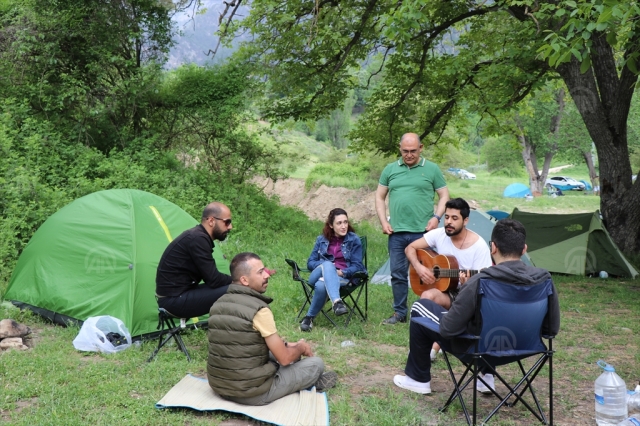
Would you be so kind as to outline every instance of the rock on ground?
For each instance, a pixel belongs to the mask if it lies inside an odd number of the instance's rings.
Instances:
[[[0,321],[0,339],[11,337],[22,337],[31,333],[30,327],[19,323],[11,319],[4,319]]]

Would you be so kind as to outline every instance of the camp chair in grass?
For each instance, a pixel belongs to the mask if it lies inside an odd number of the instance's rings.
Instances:
[[[147,361],[148,362],[152,361],[163,346],[165,346],[172,338],[176,341],[177,346],[185,355],[188,361],[190,361],[190,357],[187,349],[182,339],[181,334],[186,328],[186,321],[184,318],[180,318],[180,325],[176,327],[175,319],[179,319],[163,308],[158,308],[158,314],[159,320],[157,328],[160,332],[158,343],[157,347]]]
[[[533,286],[521,286],[481,279],[478,289],[476,319],[479,311],[482,319],[482,327],[479,335],[465,334],[455,337],[470,339],[474,341],[469,350],[463,353],[454,353],[447,349],[449,340],[444,340],[442,345],[444,357],[454,388],[447,401],[440,411],[445,411],[456,398],[459,400],[468,424],[476,425],[477,395],[476,385],[478,380],[488,387],[479,372],[494,374],[496,390],[491,390],[492,396],[497,397],[498,403],[482,422],[486,423],[503,406],[513,407],[520,401],[542,424],[553,424],[553,409],[552,340],[554,336],[541,336],[541,328],[548,309],[549,299],[553,291],[551,279]],[[549,418],[546,417],[533,387],[533,382],[548,361],[549,370]],[[521,378],[508,380],[496,372],[496,367],[517,362]],[[439,324],[426,317],[414,317],[413,321],[439,334]],[[465,368],[464,373],[456,379],[448,354],[453,355],[461,361]],[[471,383],[473,398],[472,416],[470,417],[462,393]],[[533,364],[526,371],[522,360],[532,357]],[[499,393],[497,388],[498,382],[508,389],[506,393]],[[548,340],[548,349],[543,342],[542,338]]]
[[[354,315],[358,316],[363,321],[367,321],[368,301],[368,285],[369,277],[367,273],[363,272],[357,272],[349,281],[349,283],[340,287],[340,295],[349,312],[345,322],[346,328]],[[304,303],[298,314],[297,319],[299,320],[304,311],[311,303],[315,289],[303,275],[307,276],[311,271],[301,269],[295,261],[288,259],[284,259],[292,269],[292,276],[293,280],[299,282],[301,285],[305,299]],[[366,236],[360,236],[362,246],[363,258],[363,264],[368,270],[367,257],[367,240]],[[321,311],[322,315],[326,318],[336,327],[339,327],[334,320],[328,315],[332,313],[331,303],[329,306]],[[360,303],[362,298],[364,299],[364,306],[360,307]]]

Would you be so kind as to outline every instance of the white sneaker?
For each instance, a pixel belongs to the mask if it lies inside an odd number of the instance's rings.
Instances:
[[[491,374],[485,374],[480,376],[482,376],[482,377],[489,386],[490,387],[488,387],[478,379],[477,383],[476,390],[483,394],[492,394],[491,389],[495,390],[494,381],[494,376]]]
[[[437,352],[433,349],[432,348],[430,352],[430,356],[431,362],[434,362],[436,360],[437,356],[437,354],[442,354],[442,349],[441,349]]]
[[[407,376],[399,375],[395,375],[393,380],[396,385],[401,388],[405,389],[421,394],[431,394],[430,382],[419,382]]]

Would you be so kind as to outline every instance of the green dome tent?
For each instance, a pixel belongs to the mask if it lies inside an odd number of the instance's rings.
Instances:
[[[130,189],[112,189],[89,194],[72,202],[49,217],[33,236],[19,257],[4,298],[23,308],[28,308],[56,323],[63,324],[70,322],[83,321],[92,316],[109,315],[122,320],[134,337],[155,333],[158,320],[155,292],[155,276],[160,257],[171,240],[185,230],[196,225],[197,221],[178,206],[160,197],[147,192]],[[213,253],[219,270],[229,273],[229,264],[218,247]]]
[[[639,274],[636,270],[627,260],[610,237],[603,224],[599,211],[591,213],[557,214],[544,214],[524,212],[515,208],[510,216],[524,225],[527,232],[528,253],[536,266],[553,272],[576,275],[596,275],[601,271],[606,271],[610,276],[629,277],[634,278]]]

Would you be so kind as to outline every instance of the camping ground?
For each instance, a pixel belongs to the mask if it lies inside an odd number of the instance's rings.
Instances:
[[[48,324],[40,318],[3,303],[0,307],[0,317],[27,323],[33,330],[32,349],[25,352],[13,351],[0,353],[0,420],[11,425],[155,424],[160,425],[246,424],[239,416],[226,413],[200,413],[189,410],[156,410],[153,405],[187,373],[204,376],[206,369],[206,336],[203,330],[192,331],[185,338],[193,360],[190,364],[175,347],[164,348],[153,363],[145,362],[157,342],[151,341],[114,355],[77,352],[70,343],[79,331],[76,327],[64,328]],[[335,425],[361,424],[366,425],[456,425],[465,423],[459,406],[442,415],[437,411],[452,388],[442,360],[435,362],[432,395],[422,396],[399,389],[392,382],[393,375],[402,373],[408,349],[408,325],[404,324],[389,328],[379,323],[390,314],[391,290],[385,285],[370,286],[369,322],[353,321],[347,329],[333,329],[326,320],[318,319],[311,333],[300,333],[296,316],[303,301],[300,288],[291,279],[284,258],[306,259],[314,237],[321,228],[320,222],[310,222],[308,235],[246,240],[241,237],[241,223],[222,248],[227,254],[251,249],[261,254],[267,266],[279,270],[271,279],[268,294],[275,298],[273,307],[280,334],[291,341],[306,338],[329,367],[339,373],[339,385],[328,392],[331,423]],[[638,348],[640,344],[640,326],[637,320],[640,308],[640,281],[562,276],[555,276],[562,311],[561,330],[554,344],[555,425],[594,424],[593,383],[601,371],[594,363],[600,358],[612,363],[631,389],[640,379]],[[373,223],[357,224],[357,231],[369,237],[369,266],[372,272],[386,259],[386,240]],[[474,181],[466,188],[457,180],[451,183],[453,195],[469,196],[462,191],[474,191],[478,201],[487,200],[483,208],[509,208],[488,189],[479,191]],[[535,425],[534,419],[522,409],[502,409],[492,423],[498,425]],[[597,203],[597,197],[573,194],[555,204],[565,211],[593,211],[596,207],[579,203]],[[541,197],[530,204],[519,199],[520,208],[534,207],[544,211],[553,200]],[[546,383],[542,379],[535,388],[542,402],[546,406]],[[340,343],[351,339],[357,346],[343,349]],[[478,181],[478,186],[493,188],[501,185]],[[488,407],[488,399],[480,398],[481,410]]]
[[[2,391],[0,399],[0,420],[11,425],[151,424],[162,425],[240,424],[229,422],[239,416],[225,413],[200,413],[189,410],[156,410],[153,405],[187,373],[204,376],[206,369],[206,336],[203,330],[192,331],[185,339],[193,360],[188,364],[183,354],[172,347],[163,349],[154,363],[145,362],[156,342],[148,342],[115,355],[77,352],[71,344],[79,329],[53,326],[34,316],[3,304],[0,314],[28,324],[33,330],[33,348],[26,352],[12,351],[1,354],[0,371]],[[306,338],[331,369],[337,371],[340,377],[339,385],[328,392],[331,421],[334,425],[362,424],[367,425],[458,425],[464,422],[459,406],[442,415],[436,412],[452,388],[442,360],[435,362],[432,395],[422,396],[398,389],[392,382],[393,375],[402,373],[408,346],[408,328],[406,323],[391,329],[380,324],[389,309],[390,289],[386,286],[372,286],[370,293],[369,321],[363,324],[355,321],[346,329],[334,329],[324,320],[318,320],[311,334],[299,332],[295,316],[301,301],[299,290],[286,273],[278,273],[270,282],[269,294],[275,295],[274,310],[280,333],[290,340]],[[640,377],[638,367],[640,286],[637,281],[558,277],[556,283],[560,296],[562,316],[561,331],[554,343],[555,423],[559,425],[594,424],[593,382],[601,372],[594,362],[601,358],[612,364],[631,389]],[[520,408],[502,410],[491,424],[500,425],[535,425],[534,419]],[[543,379],[536,390],[543,403],[547,394]],[[345,340],[354,340],[356,347],[344,349],[339,344]],[[486,409],[488,399],[480,397],[480,406]],[[284,272],[284,265],[279,263],[275,266]]]

